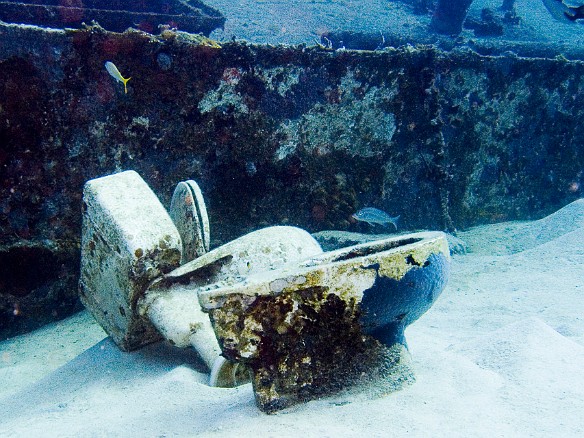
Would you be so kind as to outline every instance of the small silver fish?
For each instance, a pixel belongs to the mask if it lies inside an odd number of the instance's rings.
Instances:
[[[132,78],[124,78],[121,74],[118,69],[113,62],[109,61],[105,62],[105,67],[108,72],[112,77],[118,81],[123,83],[125,92],[127,95],[127,82]]]
[[[362,221],[367,223],[371,225],[376,224],[386,227],[391,223],[397,231],[397,224],[400,216],[392,217],[385,212],[381,210],[372,207],[368,207],[360,210],[351,216],[358,221]]]

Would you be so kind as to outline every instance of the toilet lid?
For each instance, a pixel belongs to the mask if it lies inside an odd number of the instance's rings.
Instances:
[[[173,194],[170,206],[170,215],[181,237],[183,244],[183,248],[181,260],[181,264],[186,263],[204,254],[209,251],[210,233],[209,221],[203,195],[197,183],[192,180],[189,180],[178,183]]]

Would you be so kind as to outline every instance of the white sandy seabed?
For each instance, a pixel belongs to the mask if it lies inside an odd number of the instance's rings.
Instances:
[[[346,403],[324,399],[301,405],[275,415],[267,415],[256,410],[250,384],[234,389],[221,389],[206,387],[207,376],[192,366],[192,354],[180,354],[160,344],[132,353],[121,353],[85,313],[42,330],[0,343],[0,437],[143,437],[180,436],[343,437],[584,437],[584,200],[580,200],[537,222],[514,222],[481,227],[460,234],[472,250],[467,255],[454,255],[451,281],[433,307],[406,331],[417,377],[415,384],[382,398],[370,400],[350,400]],[[74,357],[96,341],[94,346]]]

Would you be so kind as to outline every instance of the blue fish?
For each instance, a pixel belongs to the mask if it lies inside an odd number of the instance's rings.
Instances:
[[[367,223],[371,225],[376,224],[386,227],[391,223],[397,231],[397,224],[400,216],[392,217],[385,212],[381,210],[372,207],[368,207],[360,210],[351,216],[358,221],[362,221]]]

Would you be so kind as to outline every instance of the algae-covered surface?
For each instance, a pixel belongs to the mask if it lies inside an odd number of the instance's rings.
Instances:
[[[539,218],[580,197],[584,163],[580,121],[584,116],[583,63],[562,58],[536,59],[509,55],[488,56],[462,49],[450,52],[431,46],[390,48],[369,51],[335,50],[319,45],[303,47],[252,45],[242,42],[220,42],[167,29],[159,37],[132,30],[122,34],[108,32],[96,26],[74,31],[51,31],[12,25],[0,25],[5,38],[0,50],[0,75],[4,84],[0,98],[0,129],[3,142],[0,229],[0,258],[5,266],[23,263],[23,253],[36,262],[62,260],[52,269],[29,275],[22,269],[0,271],[4,294],[0,294],[1,328],[7,336],[62,317],[80,308],[75,296],[79,254],[81,192],[86,180],[125,170],[136,170],[167,207],[175,184],[190,178],[198,182],[208,203],[213,247],[267,225],[293,224],[313,232],[329,229],[358,232],[370,231],[366,224],[354,222],[352,213],[370,205],[400,216],[400,229],[460,230],[477,224]],[[104,68],[105,61],[115,62],[123,77],[131,77],[127,89]],[[47,295],[56,299],[41,306],[33,305]]]

